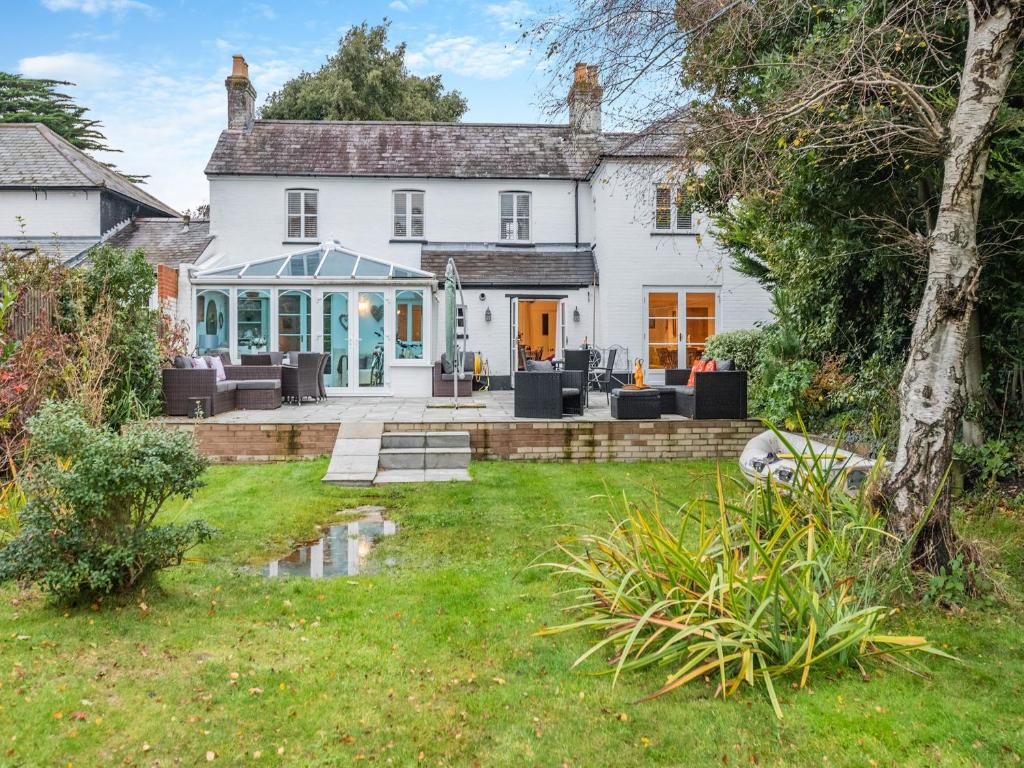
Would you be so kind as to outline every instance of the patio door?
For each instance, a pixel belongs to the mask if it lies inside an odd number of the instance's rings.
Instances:
[[[322,323],[321,337],[322,341],[321,351],[330,357],[324,375],[324,384],[329,394],[343,394],[351,390],[351,338],[350,296],[349,291],[324,291],[320,300]]]
[[[564,353],[565,341],[565,322],[566,300],[561,298],[520,296],[510,298],[510,370],[514,376],[515,371],[524,369],[524,359],[536,360],[561,359]]]
[[[314,347],[330,357],[324,376],[324,384],[329,395],[385,393],[388,382],[387,348],[387,309],[386,292],[382,289],[346,290],[322,290],[317,291],[317,307],[318,329]]]
[[[645,289],[644,304],[645,319],[644,334],[647,367],[651,370],[660,370],[690,367],[693,361],[703,355],[707,340],[715,331],[718,313],[718,292],[706,289],[664,288],[658,287]]]

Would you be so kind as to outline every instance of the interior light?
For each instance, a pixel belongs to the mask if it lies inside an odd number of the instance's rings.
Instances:
[[[370,308],[370,303],[369,298],[361,297],[358,303],[358,307],[360,315],[365,316],[369,314]]]

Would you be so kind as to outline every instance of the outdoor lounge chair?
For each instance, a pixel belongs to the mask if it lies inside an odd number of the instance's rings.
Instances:
[[[290,359],[297,359],[297,364],[282,366],[282,392],[284,399],[301,404],[307,397],[319,402],[321,396],[320,381],[324,354],[315,352],[301,352],[296,354],[292,353]]]
[[[612,374],[618,350],[613,347],[608,350],[607,357],[604,362],[604,366],[600,368],[592,369],[589,374],[589,385],[606,394],[606,401],[610,406],[610,396],[611,390]]]
[[[240,357],[242,365],[283,365],[284,354],[280,352],[268,352],[264,353],[242,354]]]
[[[515,372],[514,416],[518,418],[538,418],[561,419],[564,414],[582,415],[584,410],[585,372],[568,370],[556,371],[549,362],[527,361],[528,371]]]
[[[589,375],[590,358],[591,356],[590,351],[585,349],[581,350],[568,349],[563,352],[564,359],[563,370],[568,371],[578,371],[583,373],[582,379],[585,384],[582,388],[582,396],[584,408],[588,405]]]
[[[185,358],[180,358],[179,367],[164,369],[162,373],[164,411],[166,415],[179,416],[196,416],[197,412],[204,416],[211,416],[237,408],[244,409],[273,409],[281,406],[281,366],[225,366],[226,380],[217,382],[215,370],[211,368],[201,369],[186,367]]]
[[[731,370],[731,361],[723,361],[719,365],[719,370],[712,372],[697,372],[695,376],[695,386],[688,386],[690,369],[668,369],[665,373],[665,385],[676,388],[675,413],[693,419],[747,419],[747,371]]]
[[[454,367],[448,361],[446,354],[442,354],[441,361],[434,363],[433,372],[432,395],[436,397],[453,397],[456,378]],[[472,384],[474,368],[474,354],[466,351],[463,355],[463,377],[458,380],[458,397],[470,397],[472,393]]]

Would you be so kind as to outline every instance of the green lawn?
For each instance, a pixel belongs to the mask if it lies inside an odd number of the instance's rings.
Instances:
[[[0,588],[0,766],[190,765],[251,763],[258,750],[261,765],[332,766],[362,761],[386,765],[548,766],[717,765],[995,766],[1017,764],[1024,756],[1024,609],[1002,606],[953,618],[910,607],[891,624],[897,631],[909,624],[961,659],[959,663],[928,660],[929,680],[891,668],[875,673],[870,683],[848,670],[813,679],[809,690],[782,692],[785,720],[778,722],[762,692],[745,691],[724,703],[711,697],[713,686],[693,687],[650,703],[632,703],[661,683],[659,672],[623,678],[618,685],[569,666],[586,647],[586,637],[536,638],[537,627],[560,620],[558,586],[537,570],[523,570],[560,535],[559,525],[606,526],[605,488],[640,494],[655,481],[666,497],[683,500],[699,492],[713,470],[712,464],[562,465],[474,464],[475,483],[364,490],[321,487],[324,462],[213,468],[198,498],[167,511],[166,518],[206,517],[221,533],[184,566],[160,576],[161,590],[124,605],[64,612],[36,594]],[[397,559],[396,571],[358,579],[267,581],[243,567],[287,552],[290,541],[308,538],[339,509],[363,503],[384,503],[402,528],[376,554]],[[989,539],[992,562],[1011,574],[1011,604],[1019,606],[1024,544],[1020,514],[996,513],[970,524],[972,534]]]

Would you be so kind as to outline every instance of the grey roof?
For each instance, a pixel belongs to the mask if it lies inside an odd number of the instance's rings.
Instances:
[[[509,247],[482,244],[466,245],[427,244],[423,248],[420,268],[440,276],[444,275],[448,259],[453,257],[463,286],[468,287],[582,287],[596,284],[596,268],[591,246],[577,247],[570,245],[539,245],[533,248]]]
[[[38,251],[51,258],[58,259],[66,264],[73,265],[79,262],[83,254],[100,241],[99,236],[83,236],[65,237],[61,236],[37,238],[27,237],[14,237],[0,238],[0,247],[7,247],[14,251],[29,252]]]
[[[153,218],[137,218],[108,238],[107,242],[116,247],[130,250],[141,249],[145,252],[147,261],[153,265],[160,264],[176,267],[183,263],[193,264],[203,253],[213,238],[210,234],[210,226],[208,221],[191,221],[186,230],[182,219]]]
[[[259,121],[249,130],[223,130],[206,169],[207,174],[418,177],[449,178],[533,178],[582,179],[588,175],[600,155],[602,142],[598,136],[573,137],[568,125],[297,121]]]
[[[0,123],[0,187],[55,188],[101,188],[123,196],[159,212],[174,216],[179,215],[175,210],[92,158],[40,123]]]

